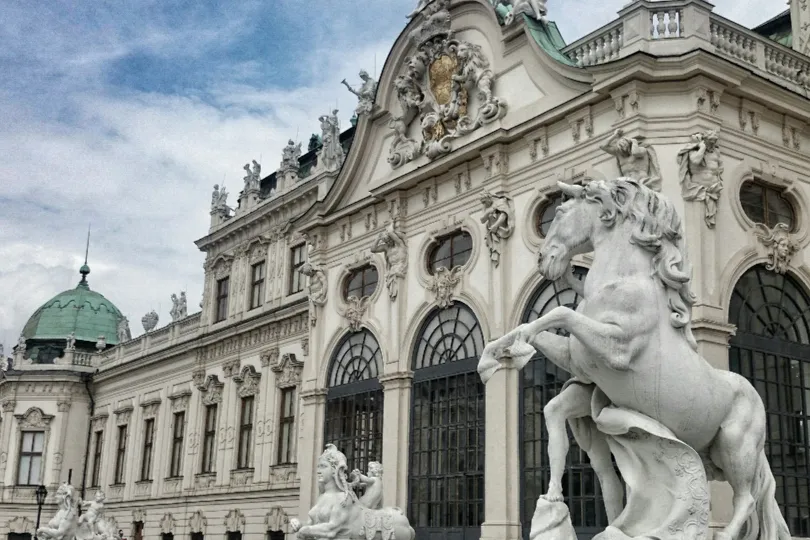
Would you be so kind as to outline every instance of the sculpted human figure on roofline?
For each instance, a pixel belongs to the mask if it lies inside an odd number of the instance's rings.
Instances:
[[[520,326],[486,346],[477,369],[486,383],[505,362],[522,369],[537,352],[574,376],[561,393],[545,407],[551,475],[548,493],[538,500],[530,537],[536,540],[571,539],[575,537],[559,490],[568,444],[564,419],[568,419],[577,442],[589,453],[603,487],[610,524],[595,540],[634,539],[705,540],[709,532],[709,480],[727,480],[733,489],[733,511],[729,523],[713,537],[719,540],[789,540],[790,534],[775,497],[776,484],[765,453],[766,415],[762,400],[752,385],[737,373],[712,367],[699,353],[691,328],[692,307],[696,299],[691,290],[691,271],[684,242],[684,227],[674,205],[667,197],[628,177],[579,185],[558,183],[568,200],[559,207],[539,254],[539,271],[545,279],[558,280],[569,274],[572,256],[592,252],[593,263],[584,281],[584,298],[575,309],[559,306],[536,320]],[[622,490],[609,462],[612,454],[626,488]]]

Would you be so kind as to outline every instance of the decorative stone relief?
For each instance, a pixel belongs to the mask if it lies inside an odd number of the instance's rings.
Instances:
[[[767,248],[769,260],[766,266],[767,270],[774,271],[781,274],[786,273],[792,257],[798,250],[799,246],[793,239],[788,226],[783,223],[777,223],[773,229],[769,229],[765,224],[756,224],[755,234],[765,248]]]
[[[365,224],[366,232],[377,228],[378,224],[378,220],[377,209],[376,205],[372,205],[371,210],[366,213],[365,220]]]
[[[397,168],[423,154],[432,160],[452,151],[452,141],[482,126],[502,118],[506,112],[506,101],[494,96],[492,89],[493,74],[480,46],[453,38],[448,0],[435,0],[412,12],[414,17],[421,17],[421,23],[409,36],[418,49],[408,60],[406,71],[395,79],[394,86],[401,109],[399,117],[393,114],[389,124],[395,135],[390,148],[388,160],[393,168]],[[419,141],[408,136],[409,126],[419,116],[421,137]],[[478,106],[474,118],[469,115],[470,95],[474,91]]]
[[[527,138],[529,149],[529,155],[532,162],[536,162],[538,158],[538,148],[542,154],[543,158],[548,157],[549,153],[548,130],[548,126],[543,126],[538,134]]]
[[[509,6],[509,10],[503,20],[503,24],[508,26],[514,23],[514,21],[520,19],[519,15],[524,14],[538,21],[547,22],[546,18],[548,11],[546,5],[546,0],[500,0],[495,2],[496,14],[498,5]]]
[[[96,432],[97,431],[102,431],[106,426],[108,419],[107,413],[102,415],[97,415],[91,418],[92,427],[92,431]]]
[[[369,114],[372,112],[378,84],[368,73],[365,69],[358,72],[362,82],[359,88],[353,89],[344,78],[341,82],[351,92],[357,96],[358,102],[355,112],[358,116],[365,114]]]
[[[10,533],[23,534],[34,534],[34,522],[23,516],[19,516],[11,519],[7,522],[7,528]]]
[[[65,413],[69,411],[71,407],[71,402],[67,401],[58,401],[57,404],[57,411],[61,413]]]
[[[719,108],[722,91],[720,90],[709,89],[704,87],[699,87],[697,90],[697,110],[700,112],[707,112],[715,116]]]
[[[751,107],[757,107],[759,106],[745,99],[740,99],[740,106],[738,112],[740,129],[745,132],[749,126],[749,124],[754,135],[758,135],[760,124],[760,113],[758,109]]]
[[[272,371],[276,373],[276,386],[279,388],[286,388],[300,385],[302,372],[304,363],[297,360],[294,354],[287,353],[282,356],[280,360],[271,367]]]
[[[244,469],[232,470],[230,473],[230,481],[231,485],[236,486],[247,486],[252,484],[254,473],[254,469]]]
[[[169,397],[171,404],[171,408],[172,412],[178,412],[187,410],[190,399],[191,393],[190,391],[185,391]]]
[[[302,356],[307,357],[309,356],[309,339],[308,337],[304,337],[301,341]]]
[[[6,400],[2,402],[2,411],[5,412],[14,412],[16,405],[16,401],[14,400]]]
[[[405,278],[407,270],[407,254],[408,256],[406,237],[399,229],[397,220],[393,220],[385,230],[380,233],[371,248],[371,253],[383,253],[386,262],[385,275],[385,281],[391,301],[398,297],[399,281]]]
[[[321,307],[326,304],[327,296],[327,280],[325,272],[319,267],[315,266],[308,261],[299,268],[299,272],[308,278],[307,283],[308,295],[310,306],[310,317],[311,325],[314,326],[317,320],[317,308]]]
[[[294,463],[289,465],[276,465],[271,467],[271,472],[270,481],[271,485],[290,485],[294,484],[297,478],[297,467]]]
[[[509,157],[508,148],[504,145],[497,145],[497,146],[482,153],[482,159],[486,178],[490,179],[495,176],[508,174],[509,170]]]
[[[242,369],[241,373],[235,375],[234,380],[238,388],[238,395],[241,397],[253,396],[259,394],[259,383],[261,378],[261,374],[256,372],[254,366],[248,365]]]
[[[783,115],[782,136],[783,145],[787,148],[790,148],[797,151],[801,150],[801,132],[804,126],[799,122],[794,120],[787,115]]]
[[[165,513],[160,522],[160,527],[161,533],[165,534],[169,534],[174,532],[175,521],[171,513]]]
[[[346,300],[346,306],[344,312],[344,316],[346,319],[349,326],[349,330],[353,332],[357,332],[361,330],[363,316],[364,316],[370,302],[370,297],[365,297],[359,298],[355,296],[349,296]]]
[[[289,518],[285,511],[279,506],[275,506],[266,514],[265,521],[265,528],[269,531],[280,531],[285,533],[289,533]]]
[[[514,231],[515,219],[511,199],[506,196],[497,196],[484,189],[480,198],[482,204],[484,208],[484,213],[480,220],[485,226],[485,241],[490,253],[490,258],[496,267],[499,265],[501,256],[501,244],[509,238]]]
[[[191,533],[200,533],[205,534],[207,529],[207,520],[202,512],[203,511],[198,510],[193,513],[189,519],[189,529]]]
[[[163,480],[163,492],[167,494],[176,494],[182,492],[182,477],[178,477],[174,478],[167,478]]]
[[[723,170],[718,144],[718,131],[711,130],[705,132],[692,135],[692,143],[679,151],[677,158],[682,194],[685,201],[694,202],[703,202],[705,209],[704,219],[708,228],[715,228],[717,206],[723,186],[722,174]]]
[[[198,387],[202,394],[202,401],[204,405],[209,405],[217,403],[221,403],[224,383],[221,383],[216,375],[209,375],[203,386]]]
[[[14,415],[17,420],[19,428],[23,430],[32,429],[47,429],[55,416],[46,414],[39,407],[31,407],[23,414]]]
[[[236,509],[232,509],[227,514],[224,521],[226,532],[240,532],[244,534],[246,519],[240,510]]]
[[[431,281],[428,286],[428,290],[435,294],[437,306],[441,309],[451,306],[453,302],[452,299],[456,286],[461,282],[462,266],[457,266],[450,270],[445,267],[438,268],[433,276]]]
[[[467,162],[461,166],[454,169],[451,173],[454,179],[455,195],[461,195],[463,190],[469,191],[472,186],[472,182],[469,169],[469,164]]]
[[[206,372],[204,368],[200,368],[202,369],[197,369],[192,372],[192,381],[193,385],[199,389],[201,389],[205,382]]]
[[[237,357],[233,359],[225,361],[222,365],[223,375],[225,379],[230,378],[237,374],[240,368],[241,364],[240,358]]]
[[[582,138],[582,132],[584,131],[587,138],[593,137],[594,132],[591,108],[587,105],[582,111],[572,114],[567,117],[568,122],[571,129],[572,137],[574,143],[579,143]]]
[[[278,347],[273,347],[268,350],[264,352],[260,355],[260,362],[262,367],[267,367],[275,364],[278,360],[280,352]]]
[[[614,99],[615,109],[620,119],[624,119],[630,114],[636,114],[639,110],[641,98],[639,92],[636,90],[632,90],[627,93],[619,95],[614,95]]]
[[[204,473],[202,474],[197,474],[195,477],[195,487],[199,489],[206,489],[214,486],[216,482],[216,473]]]
[[[119,426],[128,424],[131,418],[131,414],[133,409],[131,405],[120,408],[114,411],[116,418],[116,425]]]
[[[150,332],[155,329],[159,321],[159,315],[153,310],[148,313],[142,317],[141,321],[145,332]]]
[[[135,508],[132,512],[132,523],[139,523],[137,522],[146,523],[146,510],[142,508]]]
[[[632,178],[646,185],[655,191],[661,191],[661,172],[657,154],[652,146],[644,142],[644,137],[640,136],[630,137],[625,137],[622,129],[617,129],[613,134],[600,148],[607,153],[616,157],[620,176]]]
[[[154,398],[145,401],[140,404],[142,408],[142,415],[144,419],[154,418],[157,414],[161,401],[159,398]]]

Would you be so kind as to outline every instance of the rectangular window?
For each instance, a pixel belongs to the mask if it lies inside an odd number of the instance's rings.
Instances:
[[[238,456],[237,469],[250,468],[252,443],[253,420],[254,396],[248,396],[241,399],[241,409],[239,437]]]
[[[192,532],[191,535],[191,540],[204,540],[204,534],[201,532]]]
[[[144,440],[142,460],[141,475],[140,479],[143,481],[151,480],[154,437],[154,426],[155,420],[151,418],[145,420],[144,427]]]
[[[239,531],[228,531],[227,534],[227,540],[242,540],[242,533]]]
[[[181,412],[174,413],[171,463],[169,473],[170,477],[177,477],[182,476],[182,465],[185,419],[185,412]]]
[[[217,293],[216,316],[215,322],[223,321],[227,318],[228,314],[229,279],[229,276],[217,281]]]
[[[174,540],[174,536],[173,533],[161,533],[161,540]]]
[[[141,521],[136,521],[138,522],[134,522],[134,533],[133,540],[143,540],[143,535],[144,523]]]
[[[281,411],[279,421],[279,434],[277,463],[282,464],[292,463],[295,461],[293,452],[295,411],[296,387],[282,389],[281,394]]]
[[[290,294],[294,294],[302,291],[304,287],[304,277],[298,270],[305,262],[305,244],[300,245],[292,248],[291,253],[290,289]]]
[[[124,484],[125,468],[125,460],[127,436],[127,425],[118,426],[118,438],[116,454],[115,476],[114,480],[115,484]]]
[[[22,432],[22,436],[20,454],[17,485],[39,485],[41,482],[42,460],[44,449],[44,432]]]
[[[93,459],[93,465],[91,477],[91,487],[100,487],[100,475],[102,454],[103,436],[103,431],[96,431],[94,434]]]
[[[263,303],[265,292],[265,262],[263,261],[252,266],[252,278],[251,299],[250,308],[253,309],[262,305]]]
[[[205,422],[202,461],[201,473],[210,473],[214,472],[215,462],[216,428],[217,412],[218,408],[217,404],[206,405],[205,416]]]

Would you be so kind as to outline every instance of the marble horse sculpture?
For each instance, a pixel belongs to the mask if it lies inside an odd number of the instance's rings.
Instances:
[[[378,497],[371,497],[375,502],[367,507],[365,498],[359,500],[352,487],[353,482],[347,477],[347,457],[332,444],[328,444],[318,461],[317,478],[320,493],[313,508],[309,511],[306,526],[294,518],[290,520],[291,527],[300,539],[383,540],[414,540],[415,534],[403,512],[397,508],[377,508]],[[381,490],[381,479],[371,471],[369,476],[357,479],[367,485],[374,483],[375,493]]]
[[[704,539],[708,535],[709,480],[728,480],[733,490],[733,514],[727,526],[713,536],[721,540],[786,540],[791,537],[775,499],[775,482],[765,454],[766,418],[763,402],[751,384],[739,374],[714,368],[698,354],[691,328],[691,311],[695,298],[690,289],[691,273],[684,245],[682,224],[673,204],[664,196],[631,179],[623,178],[577,186],[559,183],[568,200],[559,207],[539,256],[539,270],[547,280],[565,278],[574,255],[593,252],[592,266],[584,282],[584,298],[575,310],[559,306],[531,323],[523,324],[486,347],[477,369],[485,383],[510,356],[516,367],[523,368],[537,350],[575,377],[565,388],[563,410],[583,448],[607,459],[605,445],[591,443],[604,438],[627,487],[624,505],[619,490],[606,491],[607,505],[613,509],[609,527],[596,539],[658,538],[663,539]],[[570,519],[545,518],[538,514],[550,505],[562,505],[559,487],[567,444],[565,422],[548,422],[552,471],[550,493],[540,498],[530,538],[573,537]],[[565,528],[545,533],[539,529],[550,524]],[[557,335],[553,329],[565,330],[569,335]]]

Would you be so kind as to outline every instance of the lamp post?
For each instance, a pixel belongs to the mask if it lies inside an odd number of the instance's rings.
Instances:
[[[44,485],[40,485],[36,488],[35,493],[37,505],[37,516],[35,532],[34,538],[37,539],[37,532],[40,526],[40,522],[42,507],[44,503],[48,493],[46,488]]]

